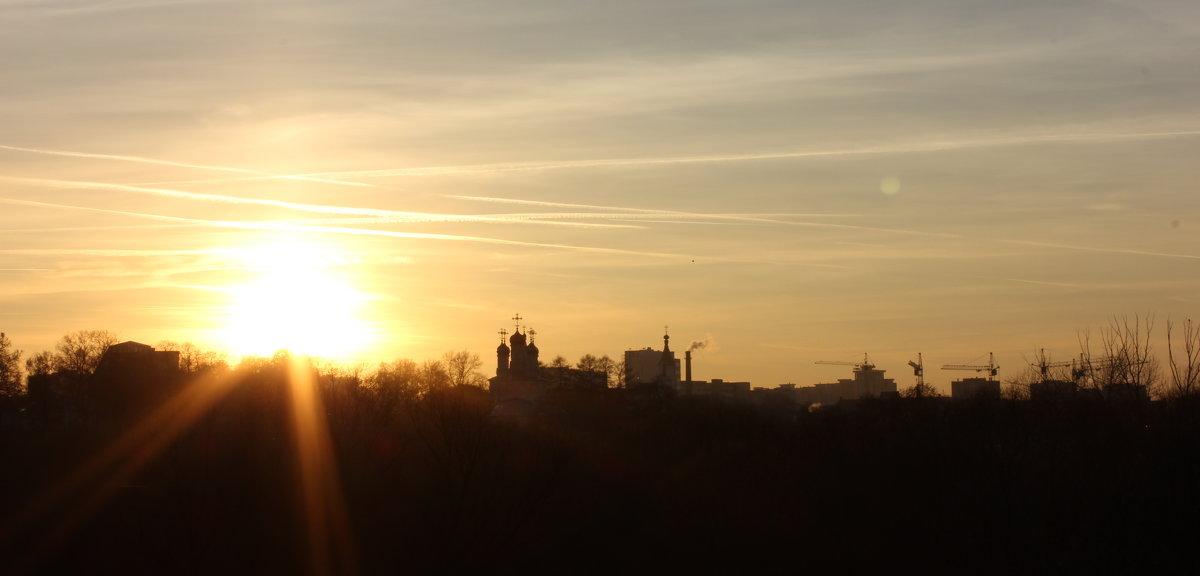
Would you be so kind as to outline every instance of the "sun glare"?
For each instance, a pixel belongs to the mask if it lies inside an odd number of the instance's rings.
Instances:
[[[224,341],[233,353],[241,355],[269,355],[279,350],[334,359],[343,359],[362,351],[372,341],[372,325],[363,319],[369,297],[355,287],[345,261],[326,247],[305,242],[283,242],[257,246],[239,253],[251,275],[248,283],[231,287]]]

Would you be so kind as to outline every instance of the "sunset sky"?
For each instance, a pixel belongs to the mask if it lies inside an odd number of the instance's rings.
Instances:
[[[1200,317],[1200,6],[1189,0],[1089,1],[595,2],[0,0],[0,327],[28,356],[75,329],[105,329],[146,344],[174,340],[264,355],[282,346],[347,360],[431,359],[448,350],[475,350],[492,371],[498,332],[518,311],[535,330],[545,360],[660,345],[665,324],[680,352],[695,340],[712,344],[696,355],[696,378],[807,384],[847,377],[850,369],[813,362],[870,358],[905,387],[913,381],[906,362],[923,352],[930,381],[942,390],[965,373],[936,370],[942,364],[982,364],[995,351],[1003,379],[1017,375],[1041,347],[1062,361],[1078,353],[1077,334],[1118,314],[1155,315],[1160,336],[1168,318]]]

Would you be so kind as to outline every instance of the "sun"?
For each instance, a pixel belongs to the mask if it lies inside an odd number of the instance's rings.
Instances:
[[[232,352],[239,355],[269,355],[280,350],[332,359],[346,359],[364,350],[373,340],[373,325],[364,319],[370,296],[357,288],[349,271],[352,263],[327,246],[308,242],[291,240],[259,245],[237,251],[249,275],[246,283],[228,288],[230,298],[226,310],[224,344]]]

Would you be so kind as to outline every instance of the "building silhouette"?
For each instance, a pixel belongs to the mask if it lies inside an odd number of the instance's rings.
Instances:
[[[603,372],[576,369],[564,366],[542,366],[539,357],[540,351],[534,341],[537,332],[529,328],[523,333],[519,313],[513,319],[516,323],[514,331],[510,336],[505,329],[500,331],[501,341],[496,350],[497,360],[495,376],[489,379],[489,388],[497,405],[504,410],[532,406],[542,401],[548,393],[566,393],[607,389],[607,375]]]
[[[951,397],[954,399],[963,399],[984,397],[997,398],[1001,397],[1001,391],[1000,382],[989,378],[979,377],[972,377],[956,380],[951,382]]]
[[[148,345],[132,341],[128,341],[110,346],[101,357],[90,380],[90,394],[94,401],[99,416],[103,419],[123,417],[147,408],[167,398],[181,382],[183,375],[179,367],[180,353],[176,351],[160,351]]]
[[[489,380],[489,388],[497,404],[514,402],[531,404],[539,400],[545,391],[545,385],[539,372],[539,350],[533,339],[537,332],[532,330],[522,333],[520,322],[521,318],[519,314],[512,318],[516,324],[513,332],[506,343],[503,338],[508,334],[504,329],[500,331],[501,341],[496,350],[497,356],[496,375]]]
[[[649,347],[641,350],[627,350],[624,355],[625,369],[624,382],[626,387],[631,388],[650,386],[657,386],[669,389],[673,391],[678,391],[680,383],[680,362],[669,348],[669,334],[663,334],[664,347],[660,352]]]
[[[853,373],[854,377],[850,379],[841,379],[832,383],[820,383],[813,386],[794,387],[795,401],[801,405],[821,404],[825,405],[834,404],[847,400],[895,396],[898,390],[894,379],[885,378],[885,370],[877,369],[873,364],[866,363],[855,366]]]

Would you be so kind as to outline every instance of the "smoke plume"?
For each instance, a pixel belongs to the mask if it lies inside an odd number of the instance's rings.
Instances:
[[[696,341],[692,342],[688,349],[689,351],[702,350],[706,349],[711,350],[717,350],[717,345],[711,335],[706,334],[703,340]]]

